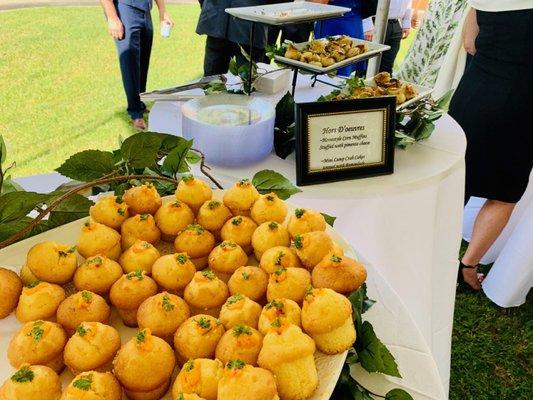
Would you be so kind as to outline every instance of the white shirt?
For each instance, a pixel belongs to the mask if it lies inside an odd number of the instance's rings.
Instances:
[[[528,9],[533,9],[533,0],[468,0],[471,7],[476,9],[476,10],[493,12],[508,11]]]
[[[389,8],[389,12],[388,19],[396,19],[400,20],[402,28],[410,28],[411,26],[412,4],[412,0],[391,0]],[[366,32],[374,28],[372,18],[367,18],[363,20],[363,31]],[[524,1],[533,1],[533,0],[521,0]]]

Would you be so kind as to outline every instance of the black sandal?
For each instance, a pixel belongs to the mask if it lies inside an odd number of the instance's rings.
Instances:
[[[460,261],[459,271],[458,269],[457,283],[459,288],[466,289],[470,291],[477,292],[481,290],[482,289],[476,289],[466,282],[464,278],[463,271],[465,269],[473,269],[477,271],[477,265],[475,266],[466,265],[461,262]],[[478,279],[480,285],[483,279],[479,279],[484,274],[478,274]]]

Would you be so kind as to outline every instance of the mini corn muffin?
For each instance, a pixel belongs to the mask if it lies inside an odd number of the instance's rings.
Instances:
[[[155,221],[162,234],[162,238],[164,241],[173,242],[178,234],[185,229],[189,225],[194,223],[194,214],[187,204],[176,199],[175,201],[166,203],[161,206],[155,215]]]
[[[69,336],[74,334],[76,327],[83,322],[100,322],[104,324],[108,323],[110,315],[110,307],[100,295],[89,291],[84,290],[67,297],[59,306],[57,312],[57,322],[63,326]]]
[[[121,235],[115,230],[105,225],[92,221],[90,221],[85,223],[81,230],[76,249],[81,256],[85,258],[100,254],[104,255],[113,260],[117,261],[122,251],[121,244]]]
[[[243,324],[257,329],[259,319],[262,309],[260,305],[241,294],[235,294],[227,299],[227,300],[222,307],[219,318],[226,330],[238,324]]]
[[[294,212],[290,217],[288,223],[287,228],[292,239],[297,235],[303,235],[301,234],[317,231],[325,231],[327,225],[324,216],[320,213],[316,211],[308,209],[301,208],[297,208]]]
[[[191,261],[186,253],[176,253],[162,256],[154,263],[152,270],[152,276],[159,286],[170,292],[182,294],[184,289],[193,278],[196,271],[195,265]]]
[[[191,315],[202,314],[207,314],[215,316],[219,314],[221,307],[229,296],[229,291],[226,284],[215,275],[213,271],[208,269],[196,272],[192,280],[186,287],[184,291],[184,298],[191,308]]]
[[[207,400],[217,400],[217,395],[218,383],[222,375],[224,366],[222,362],[218,360],[214,360],[203,358],[189,360],[185,363],[177,376],[172,388],[172,399],[178,399],[180,393],[195,394]]]
[[[301,267],[301,263],[299,259],[294,250],[288,247],[282,246],[275,246],[265,251],[261,258],[260,263],[260,267],[268,274],[273,273],[277,268],[281,267],[285,268],[294,267]]]
[[[153,244],[157,243],[161,237],[161,232],[156,225],[154,217],[150,214],[138,214],[129,218],[123,223],[121,228],[122,242],[122,248],[125,250],[132,246],[138,239]]]
[[[100,197],[94,205],[90,207],[89,214],[94,221],[105,225],[116,230],[119,230],[121,225],[129,216],[129,206],[124,202],[122,198],[112,195]]]
[[[175,238],[174,245],[177,252],[183,252],[187,253],[191,260],[195,265],[197,270],[207,267],[208,255],[215,246],[215,238],[211,233],[198,224],[191,224]]]
[[[194,393],[188,393],[178,392],[175,397],[175,400],[207,400],[203,398]]]
[[[288,232],[282,225],[274,221],[261,223],[252,235],[252,244],[255,256],[257,260],[260,260],[264,252],[273,247],[280,246],[288,247],[290,244],[290,240]]]
[[[284,222],[287,215],[287,206],[284,201],[280,199],[274,192],[260,196],[256,201],[255,201],[251,209],[251,218],[259,225],[265,222],[274,221],[281,224]]]
[[[66,388],[60,400],[79,400],[83,399],[100,400],[122,400],[122,389],[119,383],[112,373],[106,372],[88,371],[75,376],[71,383]]]
[[[253,252],[252,241],[252,235],[258,226],[251,218],[240,215],[234,217],[224,223],[220,233],[222,240],[231,240],[240,246],[247,254],[251,254]]]
[[[39,320],[55,320],[57,310],[60,304],[66,297],[64,289],[59,285],[36,281],[32,284],[24,287],[18,303],[15,315],[18,320],[23,323],[25,322]]]
[[[170,378],[162,385],[155,389],[148,391],[131,391],[125,388],[123,389],[127,399],[132,400],[158,400],[162,398],[167,392],[170,385]]]
[[[64,244],[60,244],[50,241],[35,244],[27,253],[26,265],[37,279],[37,280],[60,284],[61,285],[70,282],[77,266],[77,257],[75,253],[75,248]],[[101,225],[106,230],[108,229],[118,236],[118,233],[112,229]],[[82,245],[82,251],[85,249]]]
[[[155,281],[146,275],[146,271],[138,270],[124,275],[120,279],[115,282],[111,288],[109,297],[111,302],[116,308],[123,321],[126,326],[133,327],[137,327],[137,312],[140,305],[143,301],[157,293],[157,285]]]
[[[60,325],[53,322],[38,320],[32,322],[28,322],[23,325],[12,338],[8,347],[7,354],[10,364],[15,368],[19,368],[26,363],[32,365],[43,365],[52,369],[59,374],[62,370],[64,366],[63,361],[63,352],[67,339],[66,333]]]
[[[215,355],[218,360],[225,364],[233,359],[239,359],[250,365],[256,365],[258,356],[262,346],[263,335],[255,329],[249,326],[241,324],[237,324],[230,329],[226,331],[220,340],[217,346]]]
[[[143,394],[148,398],[159,399],[165,392],[168,385],[176,363],[175,355],[169,344],[162,339],[151,334],[149,329],[142,329],[133,338],[123,345],[117,354],[113,362],[114,367],[113,371],[116,377],[126,390],[126,395],[131,398],[138,398]]]
[[[32,272],[26,264],[23,264],[21,268],[20,273],[19,271],[21,281],[25,285],[32,284],[37,281],[39,281],[39,280]]]
[[[191,208],[194,213],[197,213],[202,204],[212,198],[212,190],[206,182],[196,178],[191,175],[185,175],[179,183],[176,190],[175,195],[177,199],[187,204]]]
[[[211,251],[208,257],[208,267],[213,270],[219,278],[225,282],[227,282],[235,270],[242,266],[246,265],[248,261],[248,256],[239,245],[232,241],[223,241]]]
[[[309,398],[318,386],[318,375],[316,365],[314,360],[315,344],[312,338],[301,331],[297,325],[280,323],[278,328],[269,331],[265,336],[263,340],[263,346],[258,357],[258,365],[270,371],[274,374],[276,380],[278,392],[280,397],[285,400],[299,400]]]
[[[162,204],[162,200],[154,185],[150,183],[147,183],[142,185],[133,187],[129,189],[124,193],[123,198],[124,202],[128,205],[130,213],[133,215],[138,214],[155,214]]]
[[[6,380],[0,388],[0,400],[30,400],[34,399],[45,400],[59,400],[61,393],[61,383],[57,373],[50,368],[45,366],[23,364],[10,378]]]
[[[265,296],[268,282],[268,276],[261,268],[254,266],[244,266],[239,268],[233,273],[228,282],[228,286],[231,296],[240,293],[257,302]]]
[[[292,300],[298,303],[301,303],[305,295],[307,289],[311,284],[311,274],[306,269],[300,268],[278,268],[274,273],[270,274],[269,281],[267,288],[267,299],[269,302],[277,298],[284,298]]]
[[[64,361],[66,365],[72,372],[75,375],[81,372],[89,371],[93,370],[103,372],[112,371],[112,362],[121,345],[121,339],[117,330],[111,326],[103,324],[99,322],[83,322],[77,326],[75,334],[67,341],[64,351]]]
[[[223,375],[218,386],[218,395],[217,400],[240,400],[244,399],[263,400],[279,400],[276,382],[272,373],[265,369],[247,365],[241,360],[235,359],[229,361],[226,365]]]
[[[172,339],[175,332],[182,323],[190,317],[190,311],[188,306],[183,299],[178,296],[166,292],[162,292],[148,298],[140,305],[137,314],[138,325],[140,329],[149,328],[152,334],[172,343]]]
[[[258,328],[261,333],[265,335],[278,324],[278,321],[282,323],[289,323],[301,327],[301,310],[297,303],[292,300],[280,298],[281,299],[275,299],[264,306],[259,319]]]
[[[343,256],[343,250],[336,244],[333,241],[327,233],[320,231],[315,231],[299,235],[299,234],[294,237],[293,243],[296,253],[300,259],[304,267],[311,271],[327,254],[334,252],[338,256]]]
[[[152,270],[152,267],[155,262],[160,256],[159,251],[149,242],[141,240],[136,240],[133,245],[124,251],[119,258],[119,262],[125,274],[139,269],[143,270],[150,274]]]
[[[260,196],[256,188],[249,179],[244,179],[238,182],[237,182],[229,189],[224,192],[223,199],[224,204],[228,207],[235,216],[240,215],[250,217],[250,210],[255,202]]]
[[[9,315],[17,306],[17,303],[23,290],[23,285],[22,281],[16,273],[5,268],[0,268],[0,293],[2,293],[2,300],[0,303],[0,319],[2,319]]]
[[[350,348],[356,340],[356,333],[352,316],[352,307],[350,301],[345,296],[327,288],[313,289],[309,291],[304,300],[301,317],[303,330],[312,337],[315,342],[318,349],[325,354],[338,354]]]
[[[88,290],[100,295],[105,295],[110,291],[111,287],[122,275],[122,269],[119,263],[110,259],[103,255],[98,255],[87,258],[77,269],[74,275],[73,282],[77,290]]]
[[[367,274],[365,267],[360,263],[353,259],[345,256],[338,256],[332,253],[325,256],[321,262],[316,265],[312,272],[312,283],[315,288],[329,288],[339,293],[347,294],[359,288],[366,280]]]
[[[221,202],[217,200],[209,200],[204,202],[198,211],[196,218],[198,223],[213,234],[218,239],[220,239],[220,231],[225,222],[232,217],[231,211]]]
[[[179,365],[183,365],[188,359],[205,358],[214,358],[216,347],[225,330],[221,322],[217,319],[209,315],[201,314],[190,318],[183,323],[177,330],[174,336],[174,347]]]

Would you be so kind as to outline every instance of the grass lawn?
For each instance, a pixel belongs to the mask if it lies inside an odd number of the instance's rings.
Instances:
[[[126,136],[133,132],[129,125],[114,44],[107,33],[103,13],[99,7],[59,7],[0,12],[0,86],[2,93],[0,100],[0,132],[8,142],[10,159],[17,161],[16,176],[47,172],[51,171],[70,155],[82,149],[90,148],[105,149],[116,148],[118,135]],[[457,400],[475,399],[480,400],[528,399],[533,391],[533,353],[531,349],[533,318],[531,303],[511,311],[502,310],[492,304],[483,294],[457,293],[453,339],[450,399]],[[148,89],[174,85],[202,75],[203,38],[193,34],[199,10],[198,5],[172,5],[168,7],[176,22],[170,39],[161,39],[157,34],[157,22]],[[414,36],[414,32],[403,42],[398,58],[402,60]]]
[[[49,7],[0,12],[0,86],[2,93],[0,97],[0,131],[8,144],[9,159],[18,161],[14,176],[20,176],[51,171],[72,154],[82,149],[90,148],[107,149],[116,148],[118,135],[127,136],[134,132],[129,124],[115,46],[107,31],[107,25],[101,7]],[[185,5],[170,5],[169,10],[176,23],[169,39],[162,39],[158,34],[159,24],[156,11],[153,15],[154,27],[154,43],[147,88],[157,88],[186,82],[201,75],[204,39],[194,33],[199,12],[197,4]]]

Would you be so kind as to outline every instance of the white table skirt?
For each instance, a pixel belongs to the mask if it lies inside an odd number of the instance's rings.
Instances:
[[[517,204],[508,223],[498,238],[481,260],[482,264],[494,263],[482,286],[485,293],[493,302],[502,307],[516,307],[525,303],[527,294],[533,286],[533,231],[533,170],[530,175],[530,183],[522,198]],[[485,200],[480,198],[472,198],[465,208],[465,215],[463,227],[463,233],[465,240],[470,241],[473,225],[476,217]]]
[[[435,358],[446,394],[448,390],[456,273],[458,264],[457,257],[460,243],[463,206],[465,137],[459,125],[449,116],[444,116],[437,124],[436,130],[430,139],[412,146],[406,150],[395,150],[395,174],[372,178],[303,187],[303,192],[294,196],[294,202],[337,216],[336,228],[356,249],[377,268],[400,297],[415,321]],[[284,160],[272,155],[259,163],[240,168],[214,168],[213,174],[225,184],[250,176],[261,169],[273,169],[295,182],[294,154]],[[154,131],[179,135],[181,130],[180,102],[155,102],[150,114],[149,129]],[[296,94],[296,102],[312,101],[333,88],[318,83],[315,88],[310,88],[308,78],[299,76]],[[272,96],[258,95],[275,102],[285,93],[281,92]]]

